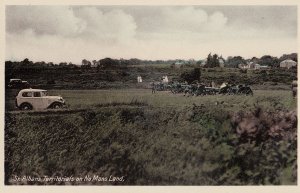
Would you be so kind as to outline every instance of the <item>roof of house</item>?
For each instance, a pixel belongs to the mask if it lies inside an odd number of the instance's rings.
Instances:
[[[225,60],[222,58],[220,58],[218,59],[219,63],[225,63]]]
[[[282,63],[298,63],[290,59],[287,59],[281,62]]]

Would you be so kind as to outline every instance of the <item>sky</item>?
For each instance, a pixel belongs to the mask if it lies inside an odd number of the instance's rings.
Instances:
[[[97,60],[107,57],[118,59],[122,58],[127,59],[134,58],[155,60],[162,59],[193,59],[197,60],[206,58],[209,53],[215,53],[224,57],[233,56],[241,56],[245,58],[260,57],[264,55],[279,56],[297,51],[297,6],[291,6],[157,6],[39,6],[21,5],[17,6],[7,5],[6,10],[6,41],[5,54],[6,60],[18,61],[28,58],[33,61],[58,62],[72,62],[79,65],[83,59]]]

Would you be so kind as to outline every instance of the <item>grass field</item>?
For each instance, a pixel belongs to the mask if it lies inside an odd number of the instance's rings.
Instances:
[[[250,96],[230,95],[231,96],[221,95],[196,96],[186,97],[181,94],[174,95],[167,91],[151,93],[151,89],[120,89],[116,90],[49,90],[49,94],[54,95],[61,95],[66,101],[70,109],[87,108],[91,108],[97,105],[106,104],[140,102],[155,107],[173,107],[182,108],[186,106],[199,105],[212,106],[218,106],[218,108],[225,108],[233,111],[251,109],[256,106],[260,106],[266,109],[272,110],[278,108],[284,108],[290,110],[296,109],[296,100],[292,96],[291,91],[285,90],[254,90],[254,96]],[[6,110],[15,110],[14,103],[14,95],[8,91],[6,102]]]
[[[65,98],[68,105],[68,110],[58,111],[14,113],[14,93],[10,91],[6,93],[5,136],[5,184],[10,185],[25,184],[50,185],[74,184],[115,185],[267,185],[272,184],[293,185],[297,184],[297,124],[296,101],[288,90],[254,90],[254,96],[225,96],[221,95],[196,97],[185,97],[181,95],[174,95],[169,92],[159,92],[152,94],[150,89],[123,89],[119,90],[49,90],[50,95],[60,95]],[[25,182],[12,180],[15,175],[20,176],[28,175],[38,178],[45,176],[50,177],[72,176],[81,177],[98,175],[108,179],[110,175],[118,177],[124,177],[124,182],[97,181],[81,182],[47,182],[43,181]]]
[[[216,95],[192,97],[186,97],[181,94],[175,95],[165,91],[152,94],[149,88],[152,81],[161,81],[162,76],[168,76],[170,81],[184,82],[182,75],[193,72],[196,66],[187,66],[173,68],[169,65],[160,64],[132,66],[103,69],[92,68],[88,69],[56,67],[26,66],[20,63],[14,65],[7,63],[5,67],[5,78],[7,83],[11,78],[20,78],[29,82],[33,88],[46,88],[51,95],[60,95],[66,100],[67,108],[59,110],[31,111],[20,111],[15,108],[16,90],[5,90],[5,184],[10,185],[28,184],[43,185],[55,184],[80,185],[207,185],[297,185],[297,103],[291,92],[291,82],[297,78],[297,69],[286,70],[278,68],[266,70],[243,70],[235,68],[201,68],[200,82],[210,84],[213,80],[218,86],[224,82],[250,85],[254,92],[254,96],[228,95]],[[38,179],[44,176],[56,178],[65,176],[82,177],[97,175],[106,179],[111,176],[124,177],[124,182],[96,181],[77,182],[45,181],[15,181],[14,176],[31,176]],[[142,84],[136,82],[138,75],[144,79]]]

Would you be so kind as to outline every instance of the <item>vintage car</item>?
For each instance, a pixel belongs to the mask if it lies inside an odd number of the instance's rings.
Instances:
[[[65,106],[65,102],[63,98],[60,96],[48,96],[47,90],[37,89],[22,89],[18,94],[16,98],[16,107],[22,110],[35,110],[52,109],[56,109],[61,108]]]
[[[26,81],[22,81],[21,79],[10,79],[10,81],[7,86],[7,88],[12,89],[21,89],[30,88],[30,84]]]

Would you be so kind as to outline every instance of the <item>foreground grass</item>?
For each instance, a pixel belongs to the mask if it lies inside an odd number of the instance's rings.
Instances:
[[[6,184],[90,184],[103,185],[107,184],[126,185],[238,185],[295,184],[297,180],[295,173],[297,160],[295,118],[280,118],[279,123],[269,123],[270,116],[280,116],[291,113],[285,110],[259,115],[255,112],[249,118],[258,128],[257,132],[239,134],[236,129],[245,125],[243,121],[239,124],[232,114],[225,109],[217,109],[202,105],[182,108],[141,106],[137,102],[137,105],[95,106],[93,109],[67,113],[54,112],[40,113],[24,113],[20,114],[6,113],[5,120],[5,170]],[[36,177],[61,177],[68,176],[81,177],[97,175],[108,179],[110,175],[118,177],[124,176],[124,182],[95,181],[75,182],[43,182],[13,181],[15,175],[21,177],[26,175]],[[276,128],[289,119],[290,120],[286,128],[275,135],[270,135],[271,128]],[[244,120],[248,120],[247,115],[239,114]]]
[[[141,89],[126,89],[122,90],[50,90],[51,94],[60,95],[65,98],[69,106],[69,111],[59,111],[20,113],[13,113],[7,112],[5,116],[5,170],[6,184],[95,184],[100,185],[109,184],[132,185],[220,185],[283,184],[288,185],[297,183],[296,169],[297,147],[296,130],[297,116],[295,119],[296,100],[292,98],[290,91],[270,91],[254,90],[254,96],[221,96],[185,97],[181,95],[174,95],[168,92],[159,92],[151,95],[151,90]],[[28,175],[37,177],[74,176],[82,177],[96,175],[109,178],[110,175],[117,176],[124,176],[125,182],[94,181],[88,182],[17,182],[12,180],[15,175],[20,176]],[[15,102],[11,99],[6,101],[6,109]],[[253,130],[254,127],[258,131],[254,133],[240,132],[248,129]]]

